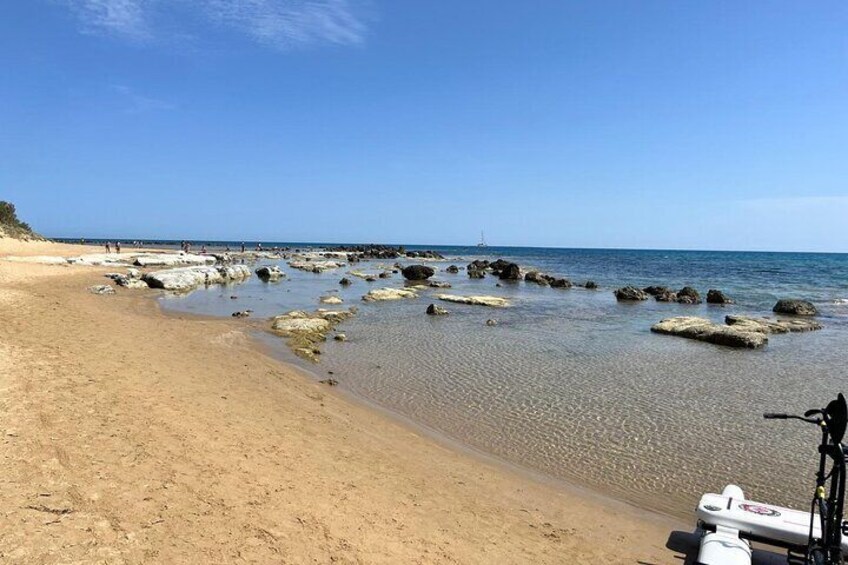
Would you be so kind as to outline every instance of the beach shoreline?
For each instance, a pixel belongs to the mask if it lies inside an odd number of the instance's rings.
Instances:
[[[445,563],[676,562],[674,554],[663,546],[673,529],[689,529],[677,520],[585,492],[544,483],[445,444],[369,406],[327,388],[263,352],[241,324],[225,320],[204,320],[161,312],[150,292],[122,291],[116,296],[95,296],[85,288],[101,282],[105,268],[22,264],[0,263],[4,318],[12,321],[0,333],[5,362],[4,468],[2,495],[10,533],[0,544],[0,555],[10,562],[52,562],[60,552],[65,560],[119,562],[256,562]],[[3,243],[0,255],[49,254],[46,246]],[[49,247],[66,255],[81,253],[77,247]],[[72,333],[55,326],[71,323]]]

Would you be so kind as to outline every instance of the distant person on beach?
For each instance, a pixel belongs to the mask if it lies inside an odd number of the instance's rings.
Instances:
[[[201,254],[206,254],[207,252],[206,244],[201,247]]]
[[[107,241],[105,244],[106,254],[111,253],[111,246],[110,242]]]
[[[115,243],[116,253],[120,254],[121,252],[121,242],[119,241]]]
[[[244,242],[242,242],[241,247],[241,252],[244,253],[246,248]]]
[[[258,243],[256,247],[256,251],[259,252],[263,251],[262,250],[262,244],[260,243]]]

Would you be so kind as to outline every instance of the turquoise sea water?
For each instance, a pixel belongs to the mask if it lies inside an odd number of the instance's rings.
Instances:
[[[503,309],[440,303],[452,312],[446,317],[428,317],[423,312],[439,289],[423,291],[418,299],[366,304],[359,299],[371,288],[404,285],[399,275],[372,283],[351,277],[355,284],[345,289],[336,284],[349,268],[318,274],[297,271],[275,260],[290,276],[284,283],[266,284],[253,277],[241,286],[204,288],[186,296],[162,298],[166,309],[228,316],[235,310],[254,309],[254,320],[296,309],[317,309],[319,296],[336,293],[360,311],[339,327],[350,341],[326,343],[320,365],[302,363],[320,377],[330,370],[346,390],[469,446],[547,475],[587,486],[647,507],[687,517],[702,490],[720,490],[728,482],[739,482],[751,496],[779,503],[805,506],[810,491],[817,432],[783,422],[763,422],[761,412],[776,410],[799,411],[824,404],[839,391],[848,391],[848,255],[830,254],[440,247],[447,260],[430,264],[439,270],[434,278],[452,283],[454,294],[486,294],[510,298],[511,307]],[[814,333],[773,336],[764,351],[742,351],[650,333],[650,325],[665,317],[694,314],[720,320],[728,313],[768,315],[776,299],[787,297],[807,298],[818,306],[825,329]],[[443,271],[448,264],[462,265],[479,258],[502,257],[579,283],[591,279],[601,285],[598,291],[552,289],[531,284],[469,279],[463,270],[454,275]],[[616,303],[611,290],[626,285],[695,286],[704,296],[709,288],[721,289],[738,301],[732,306],[666,304],[649,301],[632,304]],[[373,272],[392,261],[361,262],[350,268]],[[500,323],[492,328],[484,324],[491,317]]]

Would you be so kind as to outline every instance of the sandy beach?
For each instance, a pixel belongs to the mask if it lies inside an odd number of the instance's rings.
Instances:
[[[103,282],[105,268],[0,262],[0,362],[2,457],[0,488],[4,528],[0,541],[0,560],[9,563],[680,563],[680,557],[664,547],[670,532],[692,526],[575,489],[548,484],[433,441],[422,433],[347,399],[264,353],[238,321],[162,315],[151,292],[121,289],[113,296],[94,296],[86,288]],[[91,253],[91,247],[0,240],[0,256]]]

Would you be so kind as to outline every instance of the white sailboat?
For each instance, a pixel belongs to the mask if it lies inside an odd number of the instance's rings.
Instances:
[[[481,237],[480,241],[477,245],[477,247],[487,247],[487,244],[485,240],[484,233],[485,232],[481,231]]]

